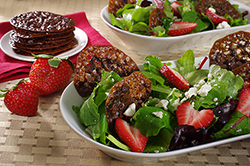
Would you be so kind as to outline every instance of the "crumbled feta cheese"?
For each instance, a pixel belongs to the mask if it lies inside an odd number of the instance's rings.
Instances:
[[[193,96],[196,96],[197,94],[197,88],[195,87],[190,88],[186,93],[185,91],[185,97],[189,99],[190,98]]]
[[[231,26],[227,23],[229,22],[224,21],[223,22],[218,24],[216,28],[217,29],[230,28]]]
[[[185,97],[179,102],[182,103],[188,99]]]
[[[151,113],[157,117],[162,119],[163,115],[163,112],[161,111],[157,111],[159,112],[152,112],[154,113]]]
[[[216,13],[216,10],[213,8],[211,7],[207,10],[209,10],[213,13]]]
[[[212,74],[210,72],[208,75],[208,80],[212,80],[213,78]]]
[[[194,85],[194,87],[199,87],[205,84],[205,80],[200,80],[199,83]]]
[[[214,102],[218,101],[218,98],[214,98]]]
[[[128,117],[132,117],[135,113],[136,111],[136,107],[135,103],[132,103],[132,105],[131,103],[127,109],[123,114]]]
[[[157,107],[162,107],[165,109],[163,110],[168,110],[167,106],[168,106],[169,101],[167,100],[163,100],[165,99],[161,100],[158,104],[154,105]]]
[[[206,83],[206,84],[203,85],[197,93],[201,96],[207,96],[208,92],[212,89],[211,85]]]
[[[177,107],[181,104],[180,102],[180,98],[176,99],[172,104],[172,105],[175,109],[176,111]]]

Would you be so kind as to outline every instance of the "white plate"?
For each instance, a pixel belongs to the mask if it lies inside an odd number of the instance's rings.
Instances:
[[[231,4],[235,4],[239,5],[239,10],[242,12],[247,10],[249,14],[245,18],[249,19],[247,25],[238,26],[224,29],[218,29],[189,34],[179,36],[169,37],[157,37],[141,35],[128,32],[129,31],[122,30],[112,25],[111,22],[108,10],[108,6],[104,7],[101,12],[101,17],[103,21],[121,40],[125,46],[132,50],[145,53],[152,54],[162,53],[167,52],[185,49],[189,49],[195,47],[211,44],[216,40],[225,36],[232,33],[242,30],[246,31],[250,31],[250,7],[246,6],[246,5],[239,2],[233,0],[229,0]]]
[[[70,57],[76,54],[82,50],[84,48],[85,48],[88,42],[88,37],[86,33],[82,30],[76,27],[74,31],[75,37],[78,41],[78,45],[74,48],[65,52],[61,53],[55,57],[64,58]],[[34,62],[35,61],[34,57],[30,56],[26,56],[18,54],[15,53],[11,47],[9,43],[11,30],[2,37],[0,43],[0,47],[5,54],[15,59],[21,60],[24,61]]]
[[[250,134],[239,136],[218,141],[209,143],[188,148],[173,151],[160,153],[140,153],[130,152],[110,147],[97,142],[93,140],[91,136],[86,132],[83,126],[80,122],[76,114],[72,109],[73,104],[74,105],[79,106],[83,101],[82,97],[79,96],[74,86],[73,82],[71,82],[64,90],[60,99],[60,109],[63,117],[68,125],[78,134],[82,137],[89,143],[102,151],[108,155],[119,160],[127,162],[147,162],[160,159],[164,159],[170,157],[184,154],[199,150],[203,150],[203,149],[221,145],[224,144],[248,138],[250,138]],[[209,62],[207,61],[204,66],[204,69],[208,69],[209,65]],[[203,58],[199,57],[201,58],[196,58],[196,64],[198,64]],[[175,67],[175,61],[169,61],[173,63],[171,67]],[[141,67],[143,66],[138,66]]]

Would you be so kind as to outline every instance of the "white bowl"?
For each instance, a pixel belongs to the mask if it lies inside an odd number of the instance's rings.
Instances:
[[[219,29],[190,34],[180,36],[170,37],[157,37],[147,36],[136,34],[131,33],[120,29],[112,25],[108,11],[108,6],[104,7],[101,12],[101,17],[104,23],[113,30],[113,31],[129,49],[140,52],[147,53],[155,54],[184,49],[196,47],[211,44],[216,40],[229,34],[230,33],[236,32],[240,30],[250,30],[250,11],[250,7],[236,1],[230,0],[230,4],[239,4],[239,10],[242,12],[247,10],[249,13],[246,17],[249,21],[247,25],[240,26],[223,29]]]
[[[92,138],[85,130],[84,126],[80,122],[76,114],[72,109],[72,105],[80,106],[83,101],[82,97],[78,94],[72,81],[64,90],[60,99],[60,109],[63,117],[68,125],[87,142],[102,151],[106,154],[116,159],[127,162],[135,162],[133,163],[147,162],[162,159],[166,159],[166,158],[184,154],[199,150],[224,144],[248,138],[250,138],[250,134],[239,136],[205,144],[193,147],[168,152],[158,153],[142,153],[130,152],[110,147],[95,141]],[[196,59],[196,65],[204,58],[200,57]],[[208,69],[210,63],[207,61],[204,66],[205,69]],[[169,61],[172,63],[172,67],[176,67],[175,61]],[[143,66],[139,66],[140,68]]]

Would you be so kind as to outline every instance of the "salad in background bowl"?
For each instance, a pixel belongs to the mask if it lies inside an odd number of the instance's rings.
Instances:
[[[193,21],[197,23],[196,27],[192,27],[193,23],[190,25],[185,25],[181,24],[181,26],[189,27],[188,34],[181,35],[177,36],[172,36],[168,34],[171,31],[172,34],[176,34],[175,30],[171,30],[171,25],[174,25],[173,21],[176,17],[174,13],[170,7],[170,4],[172,1],[166,1],[164,5],[167,15],[166,13],[167,18],[163,19],[164,25],[155,27],[150,29],[142,21],[147,20],[149,16],[145,11],[149,12],[155,9],[157,5],[153,5],[143,8],[142,10],[138,10],[139,6],[128,4],[123,10],[119,10],[116,16],[108,11],[109,6],[104,7],[101,13],[101,17],[105,24],[112,29],[115,33],[127,47],[133,50],[146,53],[160,53],[189,48],[210,44],[219,38],[228,34],[228,33],[235,32],[241,30],[247,30],[249,27],[249,22],[246,22],[250,17],[249,15],[244,16],[245,20],[240,20],[236,21],[237,26],[229,27],[231,28],[216,29],[216,24],[211,21],[207,16],[203,14],[202,20],[197,16],[197,12],[193,11],[186,11],[192,9],[186,9],[186,7],[178,7],[179,10],[184,20],[180,20],[183,22],[189,21]],[[230,3],[236,5],[241,13],[250,11],[250,7],[236,1],[230,0]],[[233,25],[233,21],[231,18],[227,17],[229,24]],[[130,11],[134,10],[135,16],[140,16],[135,18],[134,18]],[[133,19],[139,19],[144,18],[144,20],[138,20],[138,23]],[[179,25],[176,25],[175,28],[179,28]],[[146,15],[146,17],[142,17],[141,15]],[[132,16],[133,20],[130,20],[129,20]],[[183,2],[189,2],[188,0]],[[170,2],[167,5],[166,2]],[[123,13],[123,16],[120,15]]]
[[[161,159],[227,143],[238,140],[244,139],[250,137],[250,127],[248,123],[248,118],[238,110],[234,111],[236,106],[230,99],[237,99],[239,90],[243,87],[244,81],[240,76],[236,76],[230,71],[223,69],[216,65],[209,66],[209,62],[204,58],[194,58],[193,50],[188,50],[181,58],[176,61],[164,62],[163,64],[156,56],[148,56],[145,60],[145,64],[139,66],[141,72],[151,80],[151,96],[137,112],[131,116],[130,122],[136,126],[144,136],[148,137],[146,145],[143,149],[142,153],[132,152],[130,146],[125,144],[109,131],[106,121],[101,119],[97,120],[94,112],[97,108],[93,102],[101,103],[97,99],[101,100],[100,96],[107,96],[110,88],[114,84],[122,79],[111,73],[103,71],[102,79],[96,88],[101,88],[100,91],[95,89],[91,96],[84,99],[80,97],[72,82],[64,91],[60,100],[60,107],[63,117],[71,128],[88,142],[110,156],[122,161],[131,162],[143,162]],[[183,84],[180,85],[174,81],[169,82],[165,85],[165,77],[166,73],[173,72],[173,68],[185,78],[190,84],[186,86],[180,75],[178,78]],[[190,122],[194,127],[189,128],[189,125],[183,125],[181,121],[191,119],[194,110],[208,110],[197,119],[203,123]],[[218,115],[222,112],[221,116],[215,116],[212,114],[212,118],[208,119],[202,115],[207,115],[211,114],[211,109],[216,109],[219,105],[224,107],[217,110]],[[84,120],[89,122],[94,120],[97,125],[83,125]],[[229,110],[225,111],[228,105],[235,107]],[[98,110],[101,110],[102,104],[99,104]],[[162,100],[168,98],[168,103]],[[103,112],[98,112],[102,118]],[[194,136],[194,140],[187,139]],[[187,101],[193,104],[186,105]],[[98,94],[100,97],[93,97]],[[85,113],[80,113],[83,109]],[[212,110],[216,115],[216,110]],[[178,139],[181,137],[186,139]],[[186,138],[185,134],[189,135]]]

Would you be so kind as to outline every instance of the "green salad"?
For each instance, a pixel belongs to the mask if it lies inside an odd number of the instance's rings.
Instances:
[[[187,89],[181,90],[168,81],[161,71],[163,64],[158,57],[151,55],[146,57],[141,71],[151,82],[151,91],[149,99],[143,105],[140,109],[136,110],[135,114],[129,119],[129,124],[139,130],[142,135],[147,138],[145,146],[142,152],[147,152],[151,153],[168,151],[197,145],[231,137],[250,133],[249,118],[238,110],[234,111],[237,104],[239,91],[243,88],[244,81],[241,76],[236,76],[230,71],[223,69],[219,66],[215,65],[211,65],[209,69],[204,69],[195,65],[195,57],[192,50],[188,50],[183,54],[181,58],[176,61],[176,67],[171,70],[180,73],[190,85]],[[131,147],[127,145],[115,134],[110,131],[106,118],[105,109],[105,104],[110,88],[115,84],[123,79],[114,72],[107,72],[102,69],[102,76],[100,81],[90,96],[85,98],[81,106],[73,106],[73,110],[77,113],[80,121],[94,140],[108,146],[119,148],[124,150],[131,151]],[[198,112],[204,110],[213,110],[212,117],[212,119],[206,127],[202,126],[195,129],[192,125],[180,125],[179,117],[181,116],[188,120],[186,111],[185,116],[179,115],[178,110],[183,103],[188,104],[187,110],[194,109]],[[192,93],[195,88],[197,93]],[[164,65],[170,66],[170,62]]]
[[[163,1],[158,0],[154,1],[151,5],[147,6],[141,6],[143,0],[138,0],[136,4],[127,4],[122,8],[119,9],[116,13],[116,15],[110,13],[110,17],[112,25],[129,32],[144,35],[162,37],[167,37],[173,34],[168,32],[177,29],[181,31],[187,31],[184,33],[195,33],[210,30],[216,29],[217,26],[213,19],[204,13],[199,13],[195,10],[195,6],[198,1],[192,0],[185,0],[174,2],[180,4],[173,9],[172,4],[169,0]],[[161,20],[162,24],[150,28],[149,25],[151,12],[156,8],[160,8],[164,11],[165,15]],[[232,27],[235,26],[246,25],[248,20],[243,18],[243,16],[237,19],[233,19],[230,15],[227,14],[222,17],[228,21],[228,26]],[[173,25],[177,22],[184,22],[187,24],[179,25]],[[192,25],[188,25],[187,22],[192,23],[196,23],[196,25],[191,28],[189,27]],[[232,4],[233,7],[239,11],[238,5]],[[175,32],[174,35],[182,35],[183,33],[179,32]],[[179,17],[176,17],[175,10],[178,12]],[[158,4],[153,3],[157,2]]]

